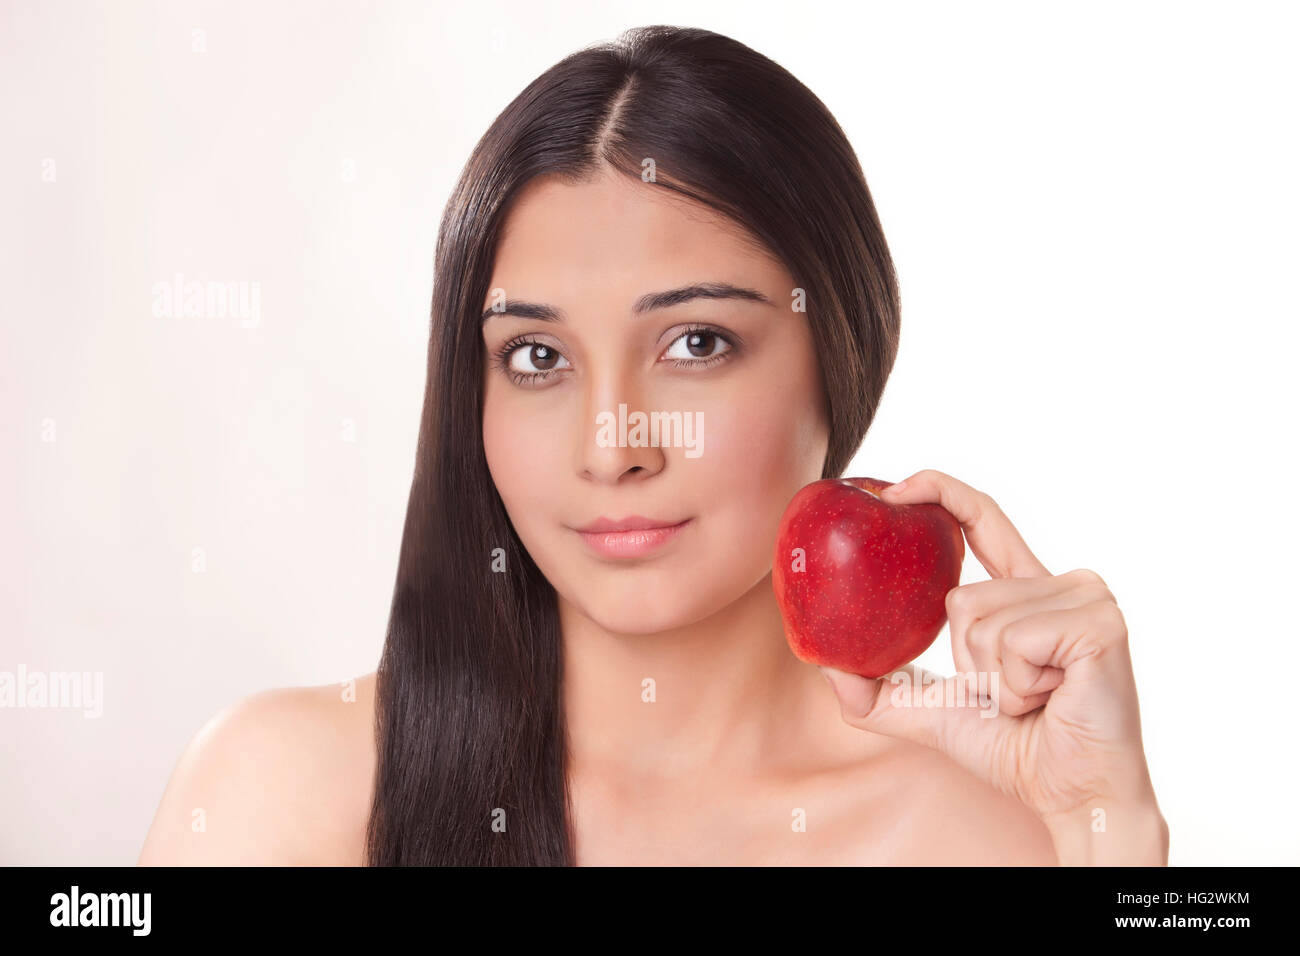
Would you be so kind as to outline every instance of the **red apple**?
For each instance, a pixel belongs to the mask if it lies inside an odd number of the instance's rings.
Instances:
[[[936,503],[890,504],[877,494],[892,483],[870,477],[818,480],[801,488],[788,505],[779,524],[773,570],[773,584],[791,650],[801,660],[873,678],[885,675],[913,660],[932,644],[946,622],[946,594],[958,585],[966,548],[960,524],[946,509]]]

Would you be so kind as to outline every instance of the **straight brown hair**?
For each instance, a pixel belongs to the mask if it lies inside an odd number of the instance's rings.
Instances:
[[[518,540],[489,473],[481,439],[484,356],[480,323],[498,237],[512,199],[537,175],[552,174],[579,183],[606,166],[709,206],[741,225],[797,278],[819,356],[830,429],[823,477],[839,477],[868,431],[897,353],[900,321],[896,274],[862,170],[843,130],[818,98],[781,66],[733,39],[702,29],[647,25],[569,55],[529,84],[494,121],[475,147],[445,208],[436,245],[426,388],[388,629],[377,677],[376,726],[378,761],[365,850],[368,865],[573,865],[574,859],[561,688],[563,665],[555,592]],[[653,160],[653,179],[642,175]]]

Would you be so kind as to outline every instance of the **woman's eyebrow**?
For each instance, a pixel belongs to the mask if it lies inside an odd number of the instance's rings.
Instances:
[[[633,315],[642,315],[649,312],[682,304],[697,299],[734,299],[758,302],[767,305],[773,304],[767,296],[756,290],[721,282],[705,282],[664,291],[646,294],[638,298],[632,309]],[[495,315],[509,315],[549,322],[565,322],[565,312],[553,306],[519,300],[502,302],[485,310],[482,314],[483,323]]]

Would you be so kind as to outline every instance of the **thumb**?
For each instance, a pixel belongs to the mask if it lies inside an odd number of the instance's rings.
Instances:
[[[953,746],[960,723],[969,718],[973,712],[966,708],[953,709],[942,705],[949,683],[957,678],[942,679],[913,665],[908,665],[880,678],[870,678],[819,665],[835,692],[840,704],[842,718],[851,726],[926,746],[957,758]],[[935,697],[941,702],[934,706]]]
[[[878,695],[884,689],[884,682],[880,679],[869,678],[818,664],[818,668],[828,680],[840,704],[842,713],[846,720],[863,718],[873,709]]]

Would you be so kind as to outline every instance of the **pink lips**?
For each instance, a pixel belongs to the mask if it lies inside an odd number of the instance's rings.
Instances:
[[[675,523],[638,516],[630,516],[616,521],[603,517],[583,528],[576,530],[591,549],[602,556],[614,558],[634,558],[649,555],[665,545],[679,534],[691,519]]]

